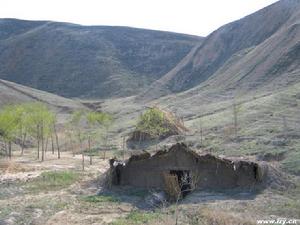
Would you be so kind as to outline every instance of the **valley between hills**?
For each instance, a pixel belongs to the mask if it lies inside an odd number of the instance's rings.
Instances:
[[[0,225],[17,224],[190,224],[257,224],[257,220],[283,218],[300,219],[300,10],[300,0],[281,0],[237,21],[224,25],[206,37],[126,27],[96,26],[83,26],[75,24],[47,21],[27,21],[15,19],[0,19],[0,108],[2,112],[8,105],[16,105],[40,103],[46,106],[55,117],[55,133],[59,141],[60,157],[53,141],[54,133],[45,139],[45,160],[37,159],[36,136],[28,137],[23,156],[20,151],[21,147],[19,135],[12,143],[12,158],[7,157],[7,142],[3,134],[0,120],[1,139],[0,158]],[[159,150],[165,150],[181,141],[198,154],[209,154],[222,158],[255,161],[270,168],[264,188],[258,190],[254,188],[245,190],[196,190],[177,202],[161,204],[155,207],[148,204],[159,190],[115,186],[108,188],[105,182],[110,166],[108,159],[114,158],[120,160],[128,159],[133,155],[147,152],[153,155]],[[150,109],[158,109],[173,116],[187,129],[180,133],[129,143],[132,133],[137,130],[142,117]],[[84,114],[102,113],[113,118],[109,128],[88,127],[88,120],[80,120],[77,127],[72,127],[72,119],[77,112]],[[85,135],[81,142],[77,135],[79,130]],[[94,135],[91,144],[88,139],[90,133]]]

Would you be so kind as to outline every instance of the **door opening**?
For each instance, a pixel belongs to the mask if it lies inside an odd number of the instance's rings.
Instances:
[[[181,193],[181,197],[185,197],[186,195],[192,191],[192,179],[189,170],[171,170],[170,173],[172,175],[176,175],[178,179],[178,184],[180,188]]]

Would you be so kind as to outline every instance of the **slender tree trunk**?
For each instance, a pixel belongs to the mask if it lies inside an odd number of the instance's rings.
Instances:
[[[21,154],[23,157],[24,152],[25,144],[27,134],[26,131],[23,135],[21,147]]]
[[[139,145],[140,145],[142,138],[142,132],[140,132],[139,135]]]
[[[39,136],[40,130],[39,125],[37,125],[37,159],[41,158],[40,157],[40,134]]]
[[[40,157],[40,141],[38,138],[37,143],[37,159],[41,158]]]
[[[56,140],[57,149],[58,155],[58,159],[60,159],[60,149],[59,144],[58,137],[55,124],[53,124],[54,131]]]
[[[10,140],[8,143],[9,159],[11,160],[12,156],[12,143]]]
[[[84,172],[85,168],[85,160],[83,150],[82,152],[82,169]]]
[[[199,125],[200,139],[200,143],[202,147],[203,141],[203,130],[202,121],[200,121]]]
[[[233,107],[234,124],[234,128],[235,138],[237,138],[238,132],[238,110],[236,102],[234,102]]]
[[[45,155],[46,155],[48,148],[48,141],[49,137],[48,137],[44,140],[46,140],[45,145]]]
[[[83,145],[81,137],[81,132],[79,129],[78,133],[78,137],[80,150],[82,155],[82,169],[84,172],[85,168],[85,161],[84,154]]]
[[[44,126],[42,122],[41,129],[41,143],[42,157],[42,161],[44,161],[45,148],[44,147]]]
[[[52,154],[54,154],[54,147],[53,134],[51,132],[51,142]]]
[[[80,140],[79,139],[80,143],[80,147],[82,155],[82,169],[84,172],[85,168],[85,160],[83,147],[81,139],[81,137],[79,138]]]
[[[123,149],[123,162],[125,159],[125,136],[123,136],[122,151]]]
[[[48,135],[46,139],[45,150],[45,156],[46,158],[46,154],[48,149],[48,143],[49,137]]]
[[[89,135],[88,140],[88,146],[90,154],[90,165],[92,165],[92,158],[91,145],[91,138]]]
[[[72,150],[73,157],[75,157],[75,151],[74,147],[71,136],[69,137],[71,152]]]
[[[203,145],[203,129],[201,125],[200,135],[201,137],[201,145]]]
[[[108,147],[108,133],[106,129],[106,133],[105,144],[104,156],[104,160],[106,160],[106,151]]]
[[[6,158],[10,157],[9,156],[8,150],[8,146],[7,141],[4,141],[5,155]]]

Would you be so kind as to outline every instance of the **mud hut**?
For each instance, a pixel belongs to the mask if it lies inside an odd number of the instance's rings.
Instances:
[[[262,182],[266,172],[266,168],[254,162],[243,160],[237,160],[221,158],[208,154],[200,155],[190,149],[183,143],[177,143],[167,150],[158,152],[152,156],[148,153],[144,153],[139,155],[134,155],[125,162],[117,162],[111,159],[112,183],[115,185],[127,185],[144,188],[154,188],[166,190],[170,190],[176,187],[182,190],[187,189],[193,190],[196,189],[218,189],[247,188],[251,188]]]

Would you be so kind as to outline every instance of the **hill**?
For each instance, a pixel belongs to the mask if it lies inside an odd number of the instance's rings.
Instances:
[[[103,98],[117,96],[127,96],[136,94],[153,81],[158,79],[177,64],[192,48],[203,39],[199,37],[175,33],[123,27],[97,26],[82,26],[74,24],[45,21],[27,21],[12,19],[0,19],[0,78],[67,97],[92,97]]]
[[[292,83],[299,80],[300,58],[300,44],[299,40],[300,34],[300,0],[282,0],[241,19],[223,26],[205,38],[203,43],[191,50],[189,54],[175,67],[151,85],[149,89],[140,95],[142,100],[154,98],[174,92],[179,92],[198,86],[197,91],[204,90],[210,90],[213,92],[231,90],[242,87],[243,92],[270,83],[284,85]]]
[[[76,101],[69,99],[56,95],[42,91],[28,87],[4,80],[0,80],[0,107],[1,109],[4,105],[36,101],[44,103],[54,110],[58,113],[59,119],[64,117],[64,115],[68,114],[74,110],[86,108],[84,105]]]

